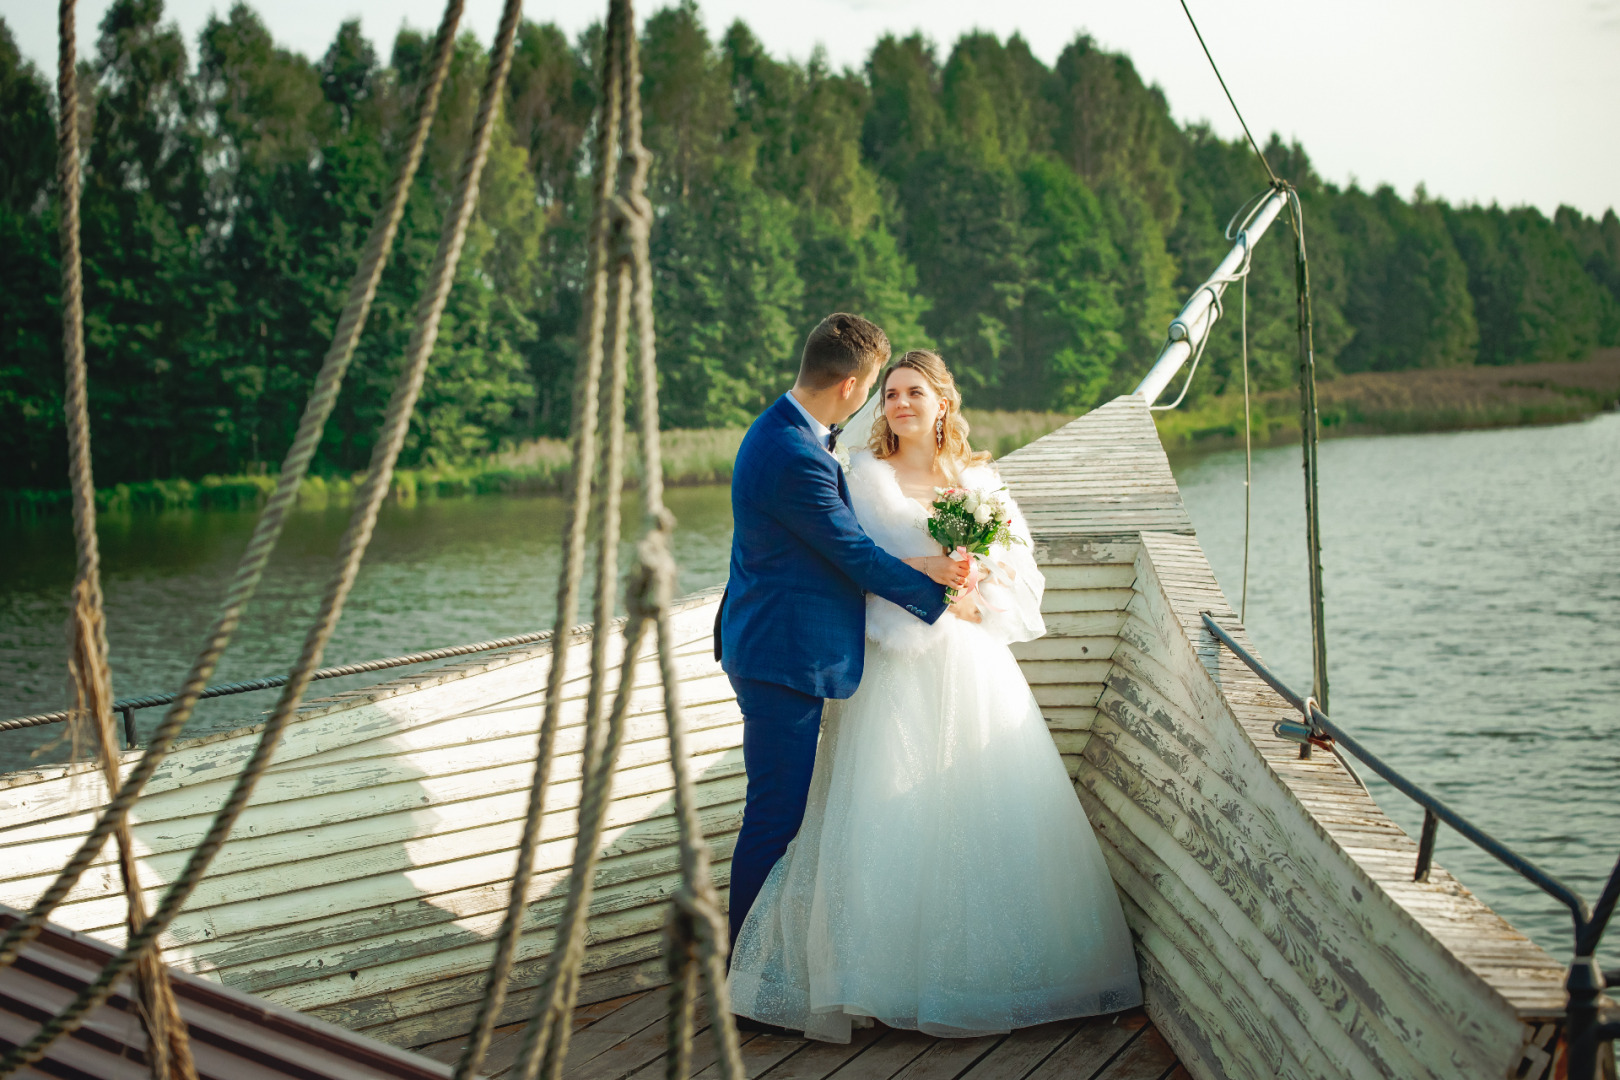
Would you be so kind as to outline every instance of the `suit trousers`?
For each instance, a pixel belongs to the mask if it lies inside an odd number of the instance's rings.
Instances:
[[[743,824],[732,856],[729,906],[731,939],[733,944],[763,884],[799,830],[805,811],[814,767],[824,700],[775,683],[730,676],[731,680],[744,718],[743,748],[747,782]]]

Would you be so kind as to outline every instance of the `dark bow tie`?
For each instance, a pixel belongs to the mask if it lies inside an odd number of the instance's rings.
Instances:
[[[839,438],[842,433],[842,426],[834,424],[830,427],[826,442],[826,446],[829,451],[835,450]]]

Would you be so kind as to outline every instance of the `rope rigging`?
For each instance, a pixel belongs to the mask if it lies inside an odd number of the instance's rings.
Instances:
[[[259,583],[332,410],[393,243],[438,104],[462,7],[462,0],[449,0],[434,46],[434,55],[418,93],[416,120],[382,213],[375,223],[349,289],[347,300],[272,494],[258,520],[199,655],[141,757],[67,865],[29,912],[0,939],[0,969],[13,963],[100,852],[106,840],[122,822],[189,719]],[[71,8],[75,0],[63,0],[64,8]],[[0,1075],[10,1066],[0,1062]]]
[[[711,1030],[724,1080],[743,1080],[742,1062],[725,986],[726,925],[712,880],[687,758],[669,618],[676,569],[669,545],[675,521],[663,504],[649,236],[653,210],[644,193],[650,156],[641,143],[640,70],[633,12],[629,0],[612,0],[606,28],[585,325],[584,361],[576,373],[573,413],[575,476],[558,585],[557,630],[518,864],[474,1029],[454,1071],[458,1080],[474,1076],[488,1050],[490,1032],[501,1016],[518,941],[555,747],[569,642],[564,632],[577,608],[588,516],[597,522],[595,626],[608,625],[615,600],[629,344],[633,333],[637,351],[641,445],[644,453],[643,514],[648,524],[629,581],[623,655],[611,711],[603,718],[609,668],[608,635],[593,634],[586,708],[579,827],[564,910],[542,983],[531,1004],[512,1076],[559,1080],[564,1068],[585,948],[585,930],[611,790],[638,659],[649,630],[655,633],[672,767],[681,875],[666,922],[665,959],[671,981],[667,1065],[669,1080],[684,1080],[689,1071],[699,983],[707,990],[714,1009]],[[598,455],[598,431],[606,427],[605,445]],[[588,461],[598,460],[594,491]]]
[[[1210,65],[1237,118],[1249,144],[1265,170],[1273,188],[1280,187],[1283,183],[1272,169],[1264,154],[1260,149],[1228,88],[1187,4],[1186,0],[1180,0],[1181,6]]]
[[[434,287],[421,298],[406,369],[400,376],[315,625],[252,754],[204,838],[161,900],[157,912],[130,935],[123,950],[62,1010],[47,1020],[28,1042],[12,1049],[0,1063],[0,1078],[39,1060],[57,1039],[73,1031],[110,996],[119,977],[149,956],[156,960],[155,943],[197,885],[240,814],[303,695],[351,587],[388,484],[432,346],[471,213],[494,119],[491,99],[486,97],[463,169],[454,210],[447,219],[431,276]],[[257,524],[219,614],[177,700],[166,713],[144,754],[55,882],[0,943],[0,968],[14,962],[100,851],[107,837],[126,824],[128,812],[187,720],[258,583],[332,407],[367,314],[435,114],[461,12],[462,0],[450,0],[435,43],[434,59],[419,90],[416,122],[383,213],[375,225],[350,288],[349,296],[273,494]],[[504,78],[506,60],[498,57],[491,65],[491,79]]]
[[[1285,197],[1290,226],[1295,237],[1297,328],[1300,355],[1298,367],[1301,402],[1302,467],[1304,474],[1310,617],[1312,630],[1313,698],[1327,711],[1328,683],[1319,511],[1319,417],[1316,398],[1313,325],[1302,208],[1297,188],[1277,176],[1253,136],[1210,51],[1185,0],[1179,2],[1253,152],[1268,175],[1269,186],[1241,207],[1233,221],[1247,212],[1246,225],[1264,199],[1276,191]],[[1220,314],[1221,286],[1242,277],[1243,324],[1241,338],[1244,390],[1245,464],[1244,552],[1241,609],[1245,614],[1250,543],[1252,471],[1252,426],[1247,347],[1247,279],[1252,251],[1240,225],[1237,236],[1245,247],[1241,266],[1231,275],[1205,282],[1212,299],[1202,325],[1204,335],[1196,348],[1182,391],[1171,405],[1151,409],[1174,409],[1186,396],[1214,323]],[[1311,745],[1301,743],[1300,758],[1311,757]],[[1226,238],[1234,240],[1231,223]]]
[[[584,956],[586,922],[636,667],[649,637],[654,638],[672,766],[681,878],[666,923],[666,966],[671,982],[669,1077],[683,1080],[689,1070],[699,984],[715,1006],[711,1030],[724,1080],[743,1080],[742,1061],[725,987],[726,923],[709,868],[687,756],[669,613],[676,576],[671,546],[674,518],[663,505],[649,239],[652,210],[644,191],[651,157],[643,146],[635,22],[629,0],[611,0],[606,28],[582,362],[576,373],[573,413],[574,483],[559,580],[553,652],[518,863],[475,1025],[455,1075],[475,1074],[503,1009],[524,917],[559,724],[569,647],[587,632],[569,629],[577,613],[589,526],[596,525],[596,579],[578,833],[566,904],[541,987],[533,997],[514,1075],[559,1080],[563,1069]],[[339,322],[278,479],[200,654],[133,771],[120,784],[116,764],[95,540],[77,245],[77,149],[71,108],[62,109],[64,333],[80,576],[75,588],[73,669],[80,709],[96,722],[111,799],[74,856],[34,907],[0,941],[0,968],[14,962],[114,835],[131,904],[126,946],[70,1003],[0,1061],[0,1078],[40,1060],[56,1040],[78,1028],[134,967],[148,1031],[148,1063],[155,1078],[194,1080],[183,1020],[173,1002],[156,943],[196,888],[249,800],[318,667],[370,540],[423,380],[472,215],[512,55],[522,2],[506,0],[474,126],[405,357],[315,621],[254,748],[205,834],[149,919],[143,914],[128,823],[130,809],[184,727],[252,597],[313,454],[364,324],[436,111],[464,3],[449,0],[418,96],[413,128],[384,208],[369,236]],[[610,710],[610,628],[616,602],[628,384],[633,340],[645,478],[642,485],[645,532],[628,582],[623,652]],[[73,57],[73,0],[62,0],[63,57]],[[64,59],[62,101],[74,102],[71,61]]]
[[[58,182],[62,209],[59,230],[62,258],[63,351],[65,374],[64,404],[69,444],[69,467],[77,567],[70,606],[68,667],[75,701],[67,724],[76,757],[88,723],[95,737],[95,751],[110,798],[119,788],[119,754],[111,707],[113,698],[100,570],[87,398],[88,378],[84,347],[82,272],[79,232],[80,171],[75,8],[71,0],[59,5],[59,50]],[[149,1063],[154,1077],[197,1080],[189,1039],[167,971],[156,956],[147,955],[137,965],[134,1000],[147,1037]],[[127,821],[119,821],[114,829],[120,875],[127,902],[125,925],[129,935],[139,934],[148,919],[136,861],[134,840]]]

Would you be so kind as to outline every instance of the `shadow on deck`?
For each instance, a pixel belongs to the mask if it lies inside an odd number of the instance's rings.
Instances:
[[[1059,1022],[1017,1030],[1013,1034],[966,1039],[943,1039],[880,1026],[857,1031],[848,1046],[740,1031],[744,1069],[749,1080],[955,1080],[1190,1080],[1190,1076],[1140,1008],[1117,1015]],[[567,1080],[660,1080],[664,1076],[667,1003],[667,989],[662,988],[576,1008],[566,1074]],[[484,1067],[491,1080],[504,1080],[519,1050],[524,1024],[497,1028]],[[719,1080],[706,1015],[699,1013],[691,1070],[694,1080]],[[465,1042],[456,1037],[419,1048],[420,1054],[453,1064]]]

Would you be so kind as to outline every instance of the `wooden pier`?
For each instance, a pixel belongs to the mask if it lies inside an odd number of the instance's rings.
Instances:
[[[759,1074],[790,1080],[962,1077],[999,1080],[1181,1076],[1154,1048],[1167,1045],[1196,1080],[1397,1077],[1403,1080],[1540,1080],[1556,1073],[1565,970],[1437,865],[1425,883],[1411,880],[1417,847],[1331,754],[1305,761],[1271,727],[1298,714],[1212,638],[1200,620],[1204,611],[1253,651],[1203,556],[1143,399],[1123,396],[1003,459],[1000,468],[1029,519],[1047,586],[1043,608],[1049,634],[1015,649],[1106,856],[1137,945],[1148,1017],[1094,1066],[1087,1046],[1125,1030],[1103,1021],[964,1044],[876,1031],[816,1075],[831,1048],[750,1040]],[[552,650],[547,643],[506,650],[306,704],[205,883],[160,942],[169,964],[400,1047],[450,1046],[469,1029],[507,894]],[[661,691],[653,664],[639,665],[589,920],[580,1046],[623,1035],[588,1061],[571,1059],[581,1080],[618,1080],[652,1069],[655,1030],[657,998],[631,997],[664,982],[660,935],[667,899],[679,880]],[[740,713],[710,650],[715,589],[683,599],[672,617],[700,813],[723,898],[743,803]],[[0,903],[29,906],[84,833],[106,795],[91,769],[48,767],[0,778]],[[254,726],[177,744],[132,819],[149,907],[180,867],[258,735]],[[575,648],[529,912],[502,1024],[522,1021],[544,976],[576,833],[587,650]],[[55,914],[61,924],[121,942],[124,904],[117,866],[108,851]],[[1042,1055],[1028,1040],[1058,1040]]]
[[[880,1026],[856,1030],[849,1045],[841,1045],[741,1031],[743,1063],[748,1080],[1192,1080],[1140,1008],[1112,1016],[1046,1024],[1005,1035],[946,1040]],[[656,990],[577,1008],[564,1080],[661,1080],[664,1076],[667,993]],[[490,1080],[505,1080],[519,1049],[524,1025],[515,1024],[496,1032],[485,1067]],[[699,1013],[692,1059],[692,1080],[720,1080],[706,1013]],[[465,1042],[457,1037],[421,1049],[424,1055],[446,1063],[455,1062]]]

